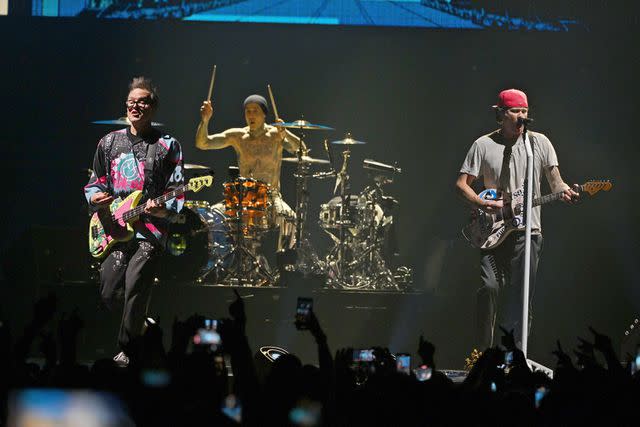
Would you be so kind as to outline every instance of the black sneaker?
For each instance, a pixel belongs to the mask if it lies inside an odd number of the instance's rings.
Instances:
[[[117,366],[120,367],[127,367],[129,364],[129,359],[124,352],[121,351],[121,352],[116,355],[113,359]]]

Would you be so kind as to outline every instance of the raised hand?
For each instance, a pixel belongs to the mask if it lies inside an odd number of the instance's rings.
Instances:
[[[229,313],[236,323],[239,328],[244,332],[246,325],[246,314],[243,300],[237,289],[233,288],[236,298],[229,306]]]
[[[557,349],[551,353],[557,357],[558,360],[557,365],[560,367],[568,367],[573,368],[573,364],[569,355],[562,349],[561,344],[559,340],[557,340]]]
[[[514,328],[509,331],[508,331],[500,325],[499,327],[503,334],[501,338],[501,344],[505,347],[507,351],[512,351],[516,350],[516,347],[514,335]]]
[[[597,365],[594,352],[594,345],[580,337],[578,337],[579,343],[577,349],[578,350],[574,350],[574,354],[576,355],[578,364],[584,367]]]
[[[435,346],[430,342],[424,339],[423,335],[420,335],[419,340],[419,346],[417,351],[422,360],[423,364],[433,368],[434,362]]]
[[[206,122],[208,122],[211,118],[213,114],[213,107],[211,101],[203,101],[201,108],[200,106],[200,111],[201,121]]]
[[[593,348],[603,353],[605,353],[612,350],[612,345],[611,338],[606,335],[600,333],[596,331],[593,327],[589,326],[590,332],[594,335],[594,339]]]

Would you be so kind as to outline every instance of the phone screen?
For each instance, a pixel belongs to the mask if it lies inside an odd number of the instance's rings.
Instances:
[[[375,359],[374,353],[373,349],[362,349],[360,350],[354,350],[353,357],[353,361],[356,362],[373,362]]]
[[[410,374],[411,372],[411,359],[410,355],[406,354],[397,354],[396,357],[396,364],[397,372],[400,372],[406,374]]]
[[[313,302],[312,298],[299,297],[297,301],[296,316],[296,326],[300,329],[307,329],[309,320],[310,312],[312,310]]]
[[[426,381],[432,378],[432,369],[426,365],[421,365],[421,366],[415,369],[414,370],[414,374],[418,380],[419,381]]]
[[[204,319],[202,327],[198,329],[196,334],[193,338],[194,344],[199,345],[221,345],[221,338],[217,330],[217,320],[213,319]]]

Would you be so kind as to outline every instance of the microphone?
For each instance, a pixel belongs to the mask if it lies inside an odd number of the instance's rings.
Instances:
[[[535,120],[531,118],[526,117],[528,118],[519,117],[517,120],[517,124],[518,126],[522,126],[523,124],[527,124],[527,125],[533,122]]]

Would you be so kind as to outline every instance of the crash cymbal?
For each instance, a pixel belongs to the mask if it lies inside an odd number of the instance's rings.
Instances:
[[[304,163],[317,164],[328,164],[331,163],[327,160],[323,159],[319,159],[313,158],[309,156],[302,156],[302,162]],[[282,159],[283,162],[298,163],[299,160],[298,157],[288,157]]]
[[[119,126],[130,126],[131,124],[126,116],[124,116],[117,119],[111,120],[100,120],[92,121],[91,123],[95,124],[99,124]],[[162,123],[156,122],[152,122],[151,124],[152,126],[161,127],[165,125]]]
[[[305,120],[297,120],[293,122],[281,122],[283,123],[277,122],[272,124],[272,126],[288,128],[293,129],[297,129],[320,130],[333,130],[333,128],[326,126],[317,124],[313,124]]]
[[[184,165],[184,169],[189,170],[210,170],[211,168],[207,166],[202,165],[185,163]]]
[[[340,140],[332,141],[331,144],[338,145],[362,145],[367,144],[367,142],[361,141],[360,141],[353,139],[350,133],[348,133],[345,138]]]

